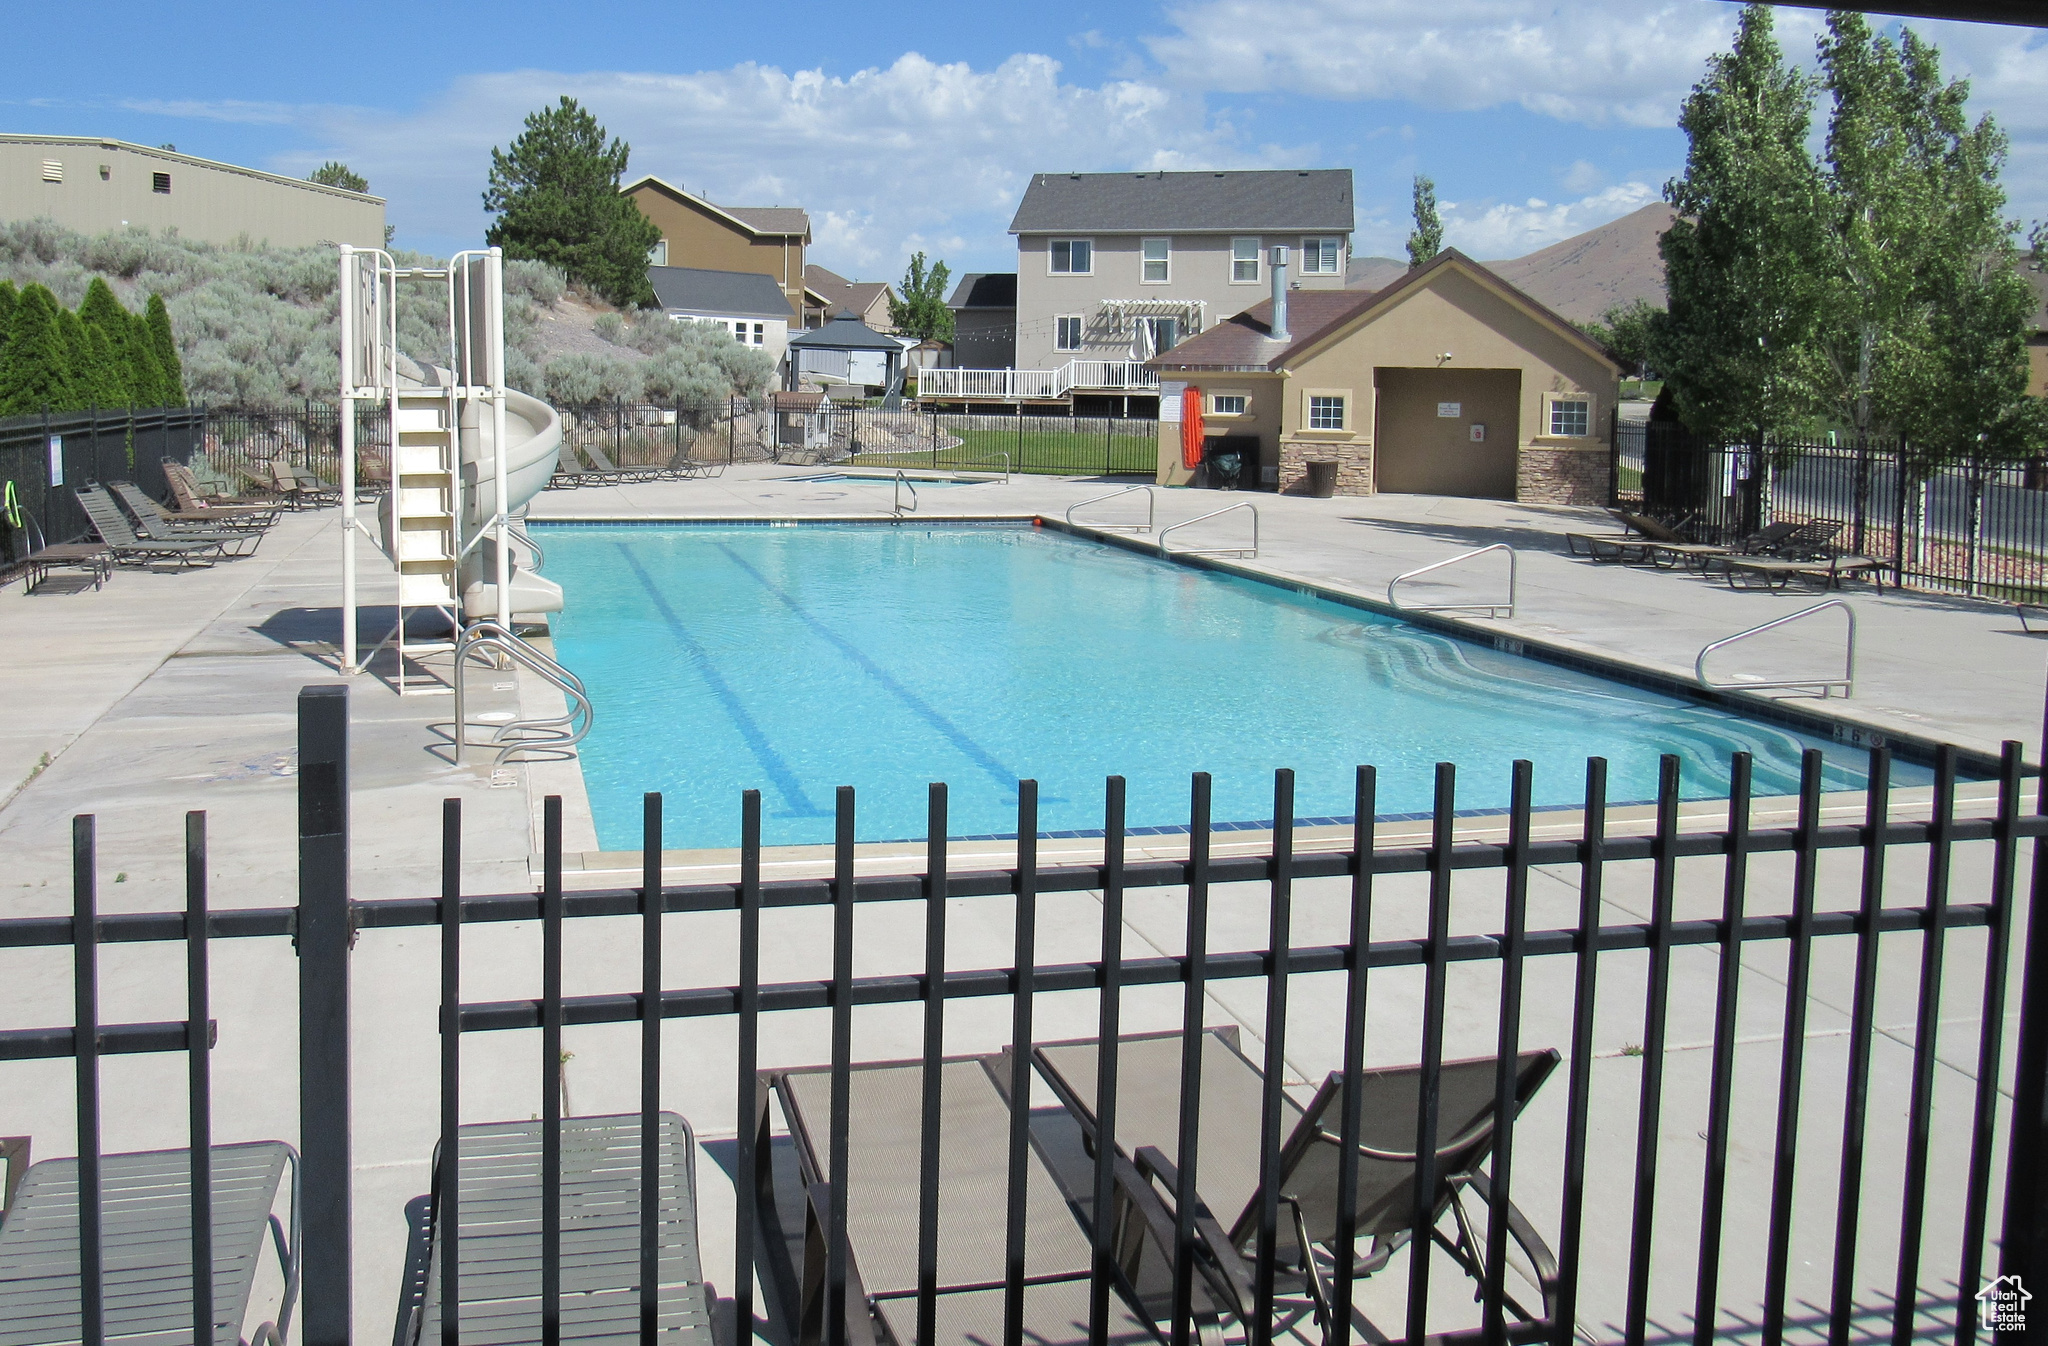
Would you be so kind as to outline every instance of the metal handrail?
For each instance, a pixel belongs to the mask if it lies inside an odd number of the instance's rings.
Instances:
[[[1259,530],[1259,515],[1252,502],[1241,502],[1169,526],[1157,535],[1157,542],[1162,552],[1170,551],[1166,544],[1167,537],[1177,530],[1239,510],[1250,510],[1253,519],[1252,542],[1249,548],[1237,547],[1182,548],[1178,554],[1187,555],[1231,555],[1256,558],[1258,550]]]
[[[1489,618],[1510,617],[1514,615],[1517,593],[1517,557],[1512,545],[1497,543],[1459,554],[1441,561],[1403,573],[1388,583],[1387,600],[1391,606],[1405,610],[1424,612],[1455,611],[1484,612]],[[1509,557],[1508,595],[1506,603],[1477,602],[1404,605],[1397,599],[1396,590],[1400,584],[1426,574],[1490,552],[1505,552]]]
[[[1715,689],[1772,689],[1819,688],[1825,700],[1836,686],[1842,688],[1845,696],[1853,696],[1857,620],[1853,607],[1841,599],[1829,599],[1812,606],[1710,643],[1702,648],[1695,660],[1695,676],[1702,686]],[[1843,675],[1839,677],[1794,678],[1765,681],[1743,680],[1719,682],[1710,681],[1704,668],[1708,657],[1716,651],[1752,637],[1803,619],[1830,608],[1839,609],[1845,613],[1848,622]]]
[[[1124,488],[1074,504],[1065,511],[1066,523],[1074,524],[1073,514],[1077,509],[1144,491],[1147,495],[1147,519],[1143,525],[1124,523],[1103,523],[1082,525],[1102,531],[1128,529],[1136,533],[1152,532],[1156,519],[1156,486],[1145,485]]]
[[[918,508],[918,498],[916,490],[910,483],[903,470],[899,467],[895,472],[892,494],[892,513],[899,518],[906,513],[915,513]],[[911,497],[911,503],[907,511],[903,506],[901,497],[904,490],[909,490]]]
[[[456,764],[462,764],[466,747],[496,748],[496,764],[502,764],[510,754],[526,747],[541,746],[568,748],[581,741],[594,725],[594,707],[579,677],[493,620],[485,619],[471,624],[457,639],[454,658],[454,747]],[[562,691],[571,704],[564,715],[514,721],[495,727],[490,740],[473,744],[468,739],[469,726],[465,711],[465,676],[469,657],[481,651],[502,655],[541,677]]]

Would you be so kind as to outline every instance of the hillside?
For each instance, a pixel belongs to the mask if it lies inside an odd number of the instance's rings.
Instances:
[[[1646,299],[1662,307],[1666,297],[1658,240],[1674,216],[1671,206],[1659,201],[1609,223],[1515,259],[1486,263],[1500,276],[1576,323],[1596,319],[1612,305]]]
[[[1394,282],[1408,271],[1408,264],[1404,261],[1389,257],[1358,257],[1354,256],[1346,268],[1345,289],[1377,290]]]

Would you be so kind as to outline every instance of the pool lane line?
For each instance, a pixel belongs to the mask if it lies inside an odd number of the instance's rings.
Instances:
[[[832,814],[809,800],[799,779],[771,743],[703,649],[692,637],[626,543],[614,544],[689,658],[696,666],[783,799],[785,811],[781,816],[823,818]]]
[[[927,702],[892,676],[853,643],[838,635],[723,542],[716,546],[733,563],[784,604],[802,622],[848,657],[992,778],[998,785],[1014,792],[1020,777]]]

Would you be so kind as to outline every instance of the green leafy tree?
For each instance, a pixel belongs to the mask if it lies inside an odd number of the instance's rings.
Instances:
[[[370,188],[367,180],[339,161],[328,161],[309,175],[307,181],[357,193],[367,194]]]
[[[8,339],[0,360],[0,416],[25,415],[70,408],[69,355],[60,326],[61,306],[44,286],[32,283],[22,291],[11,316]]]
[[[552,263],[615,304],[646,306],[655,302],[646,274],[648,255],[661,233],[618,188],[628,163],[629,145],[616,137],[607,141],[604,128],[574,100],[564,95],[557,106],[534,112],[525,119],[525,129],[504,152],[494,148],[484,205],[496,218],[486,233],[487,242],[504,248],[507,257]]]
[[[1406,241],[1411,268],[1423,265],[1443,251],[1443,229],[1436,202],[1433,179],[1419,174],[1413,178],[1413,209],[1414,228]]]
[[[1656,328],[1664,317],[1664,310],[1646,299],[1639,299],[1627,305],[1612,304],[1598,320],[1582,325],[1585,332],[1607,348],[1616,360],[1640,379],[1652,377],[1651,347],[1656,337]]]
[[[144,318],[147,328],[147,345],[155,357],[158,380],[158,405],[178,407],[188,404],[182,368],[168,309],[161,295],[153,293],[146,307]]]
[[[920,250],[911,257],[899,289],[901,294],[891,296],[889,302],[891,322],[898,334],[923,340],[951,342],[955,331],[954,316],[945,299],[950,273],[944,261],[933,262],[927,272],[925,254]]]
[[[1715,56],[1682,107],[1679,121],[1690,142],[1684,174],[1666,184],[1665,195],[1679,215],[1660,240],[1668,291],[1668,314],[1656,325],[1650,360],[1665,377],[1682,419],[1696,431],[1760,446],[1765,437],[1808,425],[1816,409],[1818,375],[1814,341],[1827,291],[1823,189],[1817,167],[1805,146],[1814,102],[1814,82],[1785,63],[1767,6],[1753,3],[1742,12],[1732,51]],[[1753,463],[1749,481],[1762,481]]]

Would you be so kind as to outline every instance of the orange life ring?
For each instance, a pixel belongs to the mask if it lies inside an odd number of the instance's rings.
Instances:
[[[1182,459],[1184,468],[1190,470],[1198,468],[1203,461],[1204,431],[1202,412],[1202,390],[1190,384],[1182,391]]]

